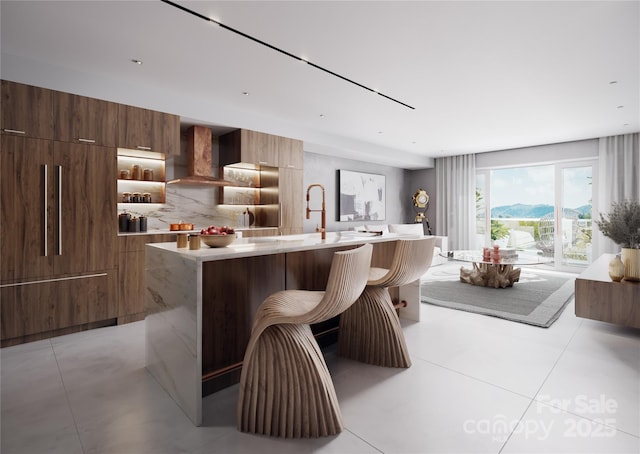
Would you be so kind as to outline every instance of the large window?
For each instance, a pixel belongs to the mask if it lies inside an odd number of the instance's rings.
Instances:
[[[567,164],[555,164],[482,170],[478,171],[476,182],[476,209],[477,233],[480,245],[498,244],[502,247],[507,247],[530,251],[554,258],[557,268],[573,268],[586,265],[591,262],[591,223],[594,161]]]

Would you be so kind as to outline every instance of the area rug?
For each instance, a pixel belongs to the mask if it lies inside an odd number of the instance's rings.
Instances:
[[[540,272],[529,269],[522,269],[520,280],[511,287],[500,289],[474,286],[459,281],[459,266],[455,268],[444,268],[431,275],[428,281],[421,282],[421,301],[425,303],[460,310],[496,317],[546,328],[552,325],[562,313],[567,304],[573,296],[575,279],[564,274],[549,272]],[[439,275],[442,280],[437,280]]]

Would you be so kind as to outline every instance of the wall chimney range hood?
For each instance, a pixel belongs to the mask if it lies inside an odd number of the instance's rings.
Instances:
[[[187,131],[188,141],[187,139],[188,176],[167,181],[167,184],[195,185],[204,186],[225,186],[233,184],[232,182],[212,176],[212,132],[210,128],[199,126],[192,126]]]

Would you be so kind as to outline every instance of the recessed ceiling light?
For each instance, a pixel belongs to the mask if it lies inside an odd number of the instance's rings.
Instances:
[[[618,81],[614,80],[609,82],[610,85],[614,85],[618,83]]]
[[[246,91],[245,90],[242,94],[246,96],[249,96],[250,93]]]
[[[323,114],[318,115],[322,118],[323,118],[326,116]]]
[[[621,105],[617,106],[618,109],[620,109],[624,108],[624,105]]]
[[[132,58],[131,62],[134,63],[138,65],[142,65],[144,63],[141,60],[133,59]]]
[[[378,134],[383,134],[383,131],[378,131]]]
[[[630,126],[628,125],[630,124],[626,123],[622,126]]]

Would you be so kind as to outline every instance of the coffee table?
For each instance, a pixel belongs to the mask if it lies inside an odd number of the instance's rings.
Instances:
[[[472,269],[468,269],[461,266],[460,271],[460,281],[466,283],[473,285],[497,288],[503,288],[510,287],[519,280],[521,269],[513,266],[548,264],[553,262],[552,258],[519,251],[517,257],[509,258],[502,258],[498,261],[491,260],[487,261],[483,260],[482,251],[474,250],[457,250],[453,251],[443,252],[440,255],[454,261],[458,261],[472,263]]]

